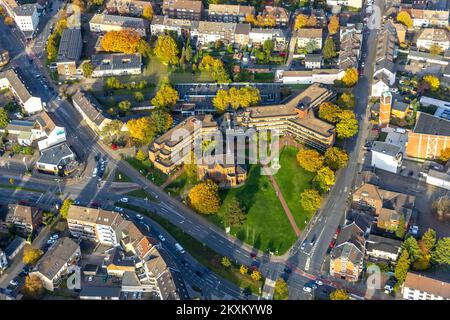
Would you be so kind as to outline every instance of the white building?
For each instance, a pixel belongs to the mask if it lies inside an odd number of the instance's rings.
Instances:
[[[401,250],[402,242],[398,240],[393,239],[370,234],[366,242],[366,254],[369,256],[377,259],[381,259],[394,262],[397,261],[399,255]]]
[[[443,51],[447,50],[450,46],[450,37],[449,32],[445,29],[429,28],[425,28],[427,29],[422,29],[422,31],[417,39],[416,44],[419,49],[424,49],[429,50],[433,45],[440,47]]]
[[[68,237],[63,237],[56,242],[44,255],[38,262],[34,270],[30,275],[37,275],[42,281],[44,288],[50,291],[54,291],[54,289],[60,285],[63,276],[75,270],[76,266],[76,263],[81,256],[81,251],[79,245]]]
[[[330,6],[335,6],[339,5],[342,6],[346,6],[360,9],[361,7],[362,9],[363,0],[327,0],[327,5]]]
[[[22,80],[19,76],[18,71],[13,69],[6,70],[8,71],[0,73],[0,90],[7,89],[11,90],[14,96],[23,109],[28,113],[34,113],[43,110],[42,106],[41,97],[33,96]]]
[[[276,42],[276,44],[274,45],[284,46],[286,42],[286,36],[285,32],[281,29],[277,29],[269,28],[271,29],[256,28],[252,28],[249,33],[249,39],[252,44],[263,44],[266,40],[270,40]]]
[[[0,272],[8,267],[8,263],[7,258],[4,252],[0,249]]]
[[[284,84],[311,84],[315,82],[325,84],[333,84],[335,80],[339,80],[344,76],[345,71],[341,71],[336,69],[315,69],[313,70],[297,71],[293,71],[277,70],[276,73],[275,78],[277,82],[281,82]]]
[[[394,173],[397,173],[402,164],[403,156],[405,152],[405,148],[407,140],[407,135],[405,130],[399,128],[395,129],[387,127],[388,128],[383,128],[382,132],[388,132],[385,141],[374,141],[371,151],[371,165],[376,168],[379,169]]]
[[[403,10],[408,12],[412,19],[414,27],[428,27],[435,26],[439,27],[444,28],[448,26],[449,14],[449,10],[430,10],[416,9],[412,8],[409,10]]]
[[[91,77],[106,77],[113,76],[136,75],[140,75],[142,71],[142,61],[141,54],[137,53],[133,54],[126,54],[119,53],[115,54],[98,54],[92,56],[92,62],[94,69]]]
[[[25,4],[15,7],[13,10],[14,14],[13,18],[19,29],[23,32],[32,32],[34,33],[37,27],[39,22],[39,18],[37,10],[36,4]]]
[[[390,88],[389,83],[390,85],[389,79],[385,74],[381,73],[375,77],[372,83],[371,92],[371,96],[374,97],[381,97],[382,93],[390,90]]]
[[[411,272],[408,272],[405,281],[402,286],[401,292],[404,300],[450,300],[450,283],[435,279],[432,278],[425,275]]]

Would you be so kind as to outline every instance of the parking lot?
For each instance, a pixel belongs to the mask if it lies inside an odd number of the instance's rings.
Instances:
[[[210,102],[214,97],[219,89],[228,90],[233,87],[240,88],[245,87],[249,85],[259,89],[261,97],[261,104],[275,104],[280,102],[280,84],[276,83],[257,83],[247,84],[243,83],[234,84],[200,83],[198,84],[179,84],[175,85],[175,89],[179,92],[180,99],[183,99],[188,102],[195,98],[195,103]]]

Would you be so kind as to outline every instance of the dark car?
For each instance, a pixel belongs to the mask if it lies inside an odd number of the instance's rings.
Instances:
[[[285,266],[284,271],[287,275],[288,274],[292,273],[292,271],[289,267]]]
[[[195,270],[195,274],[199,277],[201,278],[203,275],[201,272],[197,270],[196,272]]]

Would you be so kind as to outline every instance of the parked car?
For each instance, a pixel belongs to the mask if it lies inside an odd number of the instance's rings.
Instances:
[[[119,200],[124,203],[128,203],[129,199],[127,197],[123,197]]]
[[[316,279],[315,282],[316,285],[318,286],[322,286],[323,284],[323,283],[320,279]]]
[[[14,286],[18,286],[19,282],[18,282],[17,278],[12,279],[9,283],[10,283],[10,285]]]
[[[143,216],[139,214],[137,214],[136,217],[137,219],[142,220],[143,220]]]
[[[304,293],[305,292],[311,293],[312,292],[312,288],[307,286],[304,286],[303,289]]]
[[[307,241],[306,237],[302,244],[300,248],[301,252],[302,251],[305,249]]]
[[[159,237],[158,238],[163,242],[165,241],[165,239],[163,235],[161,234],[157,236]]]

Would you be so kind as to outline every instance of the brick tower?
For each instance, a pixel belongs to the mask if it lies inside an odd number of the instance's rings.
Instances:
[[[380,102],[379,117],[379,124],[382,128],[388,125],[390,121],[391,111],[392,100],[392,96],[390,92],[386,91],[381,94]]]

